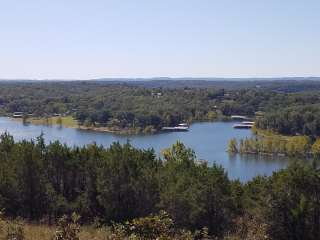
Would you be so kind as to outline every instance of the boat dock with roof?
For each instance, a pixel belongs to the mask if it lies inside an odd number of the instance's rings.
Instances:
[[[189,129],[189,125],[186,123],[181,123],[176,126],[172,127],[164,127],[163,126],[162,131],[188,131]]]
[[[244,129],[249,129],[253,127],[254,126],[254,122],[250,121],[244,121],[238,124],[234,124],[233,127],[233,128]]]

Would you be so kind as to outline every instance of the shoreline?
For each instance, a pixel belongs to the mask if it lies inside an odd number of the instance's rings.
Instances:
[[[20,122],[23,124],[39,125],[46,126],[56,126],[64,128],[71,128],[84,131],[91,131],[105,133],[109,133],[117,135],[147,135],[160,134],[166,132],[164,131],[155,129],[151,126],[146,126],[144,129],[140,128],[126,128],[120,129],[117,127],[105,127],[89,126],[79,125],[77,120],[70,116],[61,117],[63,122],[60,124],[57,123],[57,119],[60,117],[51,117],[47,119],[43,118],[36,118],[38,117],[29,118],[23,123],[23,118],[16,118],[8,116],[2,116],[8,118],[11,120]],[[233,121],[226,117],[220,117],[214,120],[202,119],[204,120],[197,120],[190,123],[190,125],[194,123],[209,122],[217,122],[221,121],[226,122]]]
[[[88,127],[87,126],[79,125],[78,123],[74,124],[64,124],[62,121],[62,124],[57,124],[53,119],[57,117],[52,117],[50,118],[48,123],[45,122],[45,118],[38,118],[28,119],[24,124],[22,118],[16,118],[7,116],[3,116],[8,118],[11,120],[19,122],[23,124],[37,125],[48,126],[55,126],[65,128],[70,128],[85,131],[91,131],[105,133],[110,133],[118,135],[133,135],[150,134],[148,135],[161,133],[161,131],[159,130],[151,129],[151,131],[146,132],[140,129],[129,128],[123,129],[112,129],[109,127],[96,127],[92,126]],[[75,120],[73,119],[73,121],[77,121]]]

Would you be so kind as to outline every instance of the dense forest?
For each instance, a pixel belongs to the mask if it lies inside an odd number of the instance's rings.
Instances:
[[[317,96],[311,96],[305,103],[301,97],[302,102],[289,103],[287,107],[279,108],[266,113],[263,118],[258,119],[256,126],[259,128],[272,130],[282,134],[289,135],[302,135],[311,136],[313,139],[320,135],[320,103]]]
[[[312,164],[293,162],[288,168],[275,173],[269,177],[257,177],[246,183],[230,180],[222,167],[216,165],[210,166],[205,162],[198,161],[194,152],[178,142],[171,147],[163,151],[163,157],[158,159],[152,149],[142,150],[136,149],[128,143],[123,145],[116,143],[107,148],[93,144],[88,146],[71,148],[56,141],[46,145],[42,136],[32,141],[15,142],[10,134],[4,133],[0,138],[0,207],[8,218],[21,217],[30,221],[52,224],[64,214],[75,212],[81,216],[81,224],[91,224],[99,222],[100,225],[109,225],[116,222],[125,224],[132,219],[130,231],[139,231],[138,226],[149,224],[149,229],[156,224],[164,231],[172,219],[177,229],[194,231],[207,228],[207,234],[218,239],[275,239],[279,240],[298,239],[320,239],[320,172],[316,157]]]
[[[121,128],[139,128],[144,129],[148,127],[158,130],[163,126],[173,126],[183,121],[201,120],[210,118],[210,112],[215,111],[214,97],[223,94],[224,91],[200,89],[149,89],[141,87],[128,86],[125,84],[107,84],[96,82],[91,83],[85,82],[42,83],[31,83],[1,83],[0,94],[0,100],[1,110],[3,114],[11,114],[14,112],[23,112],[26,114],[31,114],[36,117],[44,117],[56,114],[71,115],[78,120],[80,125],[110,126]]]
[[[110,82],[102,81],[80,81],[58,82],[50,81],[44,82],[28,81],[12,82],[4,81],[0,82],[0,114],[11,116],[15,112],[23,112],[26,117],[47,118],[51,116],[71,116],[78,121],[79,126],[109,127],[117,130],[128,129],[134,129],[138,132],[152,132],[160,130],[164,126],[174,126],[182,122],[189,122],[220,119],[227,119],[230,115],[239,114],[254,118],[257,112],[263,113],[256,118],[257,128],[272,130],[282,134],[292,135],[301,134],[314,138],[320,134],[319,110],[320,96],[320,82],[314,81],[260,81],[245,82],[233,81],[229,82],[209,81],[200,81],[197,86],[195,81],[182,81],[179,88],[178,80],[166,85],[166,80],[158,81],[114,81]]]

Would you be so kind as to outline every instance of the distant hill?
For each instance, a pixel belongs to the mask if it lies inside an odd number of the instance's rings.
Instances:
[[[98,79],[76,80],[65,80],[61,79],[41,80],[15,79],[17,80],[0,79],[1,82],[11,83],[21,82],[25,83],[46,82],[57,82],[61,83],[66,82],[85,82],[96,83],[105,85],[112,84],[118,84],[130,86],[138,86],[148,88],[218,88],[231,89],[258,88],[266,88],[277,91],[286,92],[297,92],[309,90],[320,90],[320,77],[293,77],[271,78],[180,78],[158,77],[156,78],[104,78]]]
[[[251,88],[267,88],[273,90],[287,92],[296,92],[310,90],[320,90],[320,77],[297,77],[293,78],[286,77],[288,78],[162,78],[140,79],[97,79],[91,80],[103,83],[114,83],[112,84],[120,83],[128,85],[136,86],[140,86],[148,88],[212,88],[236,89]]]

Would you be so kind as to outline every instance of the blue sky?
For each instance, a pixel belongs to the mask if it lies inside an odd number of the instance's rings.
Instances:
[[[161,76],[180,77],[262,77],[285,76],[320,76],[320,0],[314,0],[111,0],[0,0],[0,78],[65,79],[84,79],[106,77],[157,77]]]

